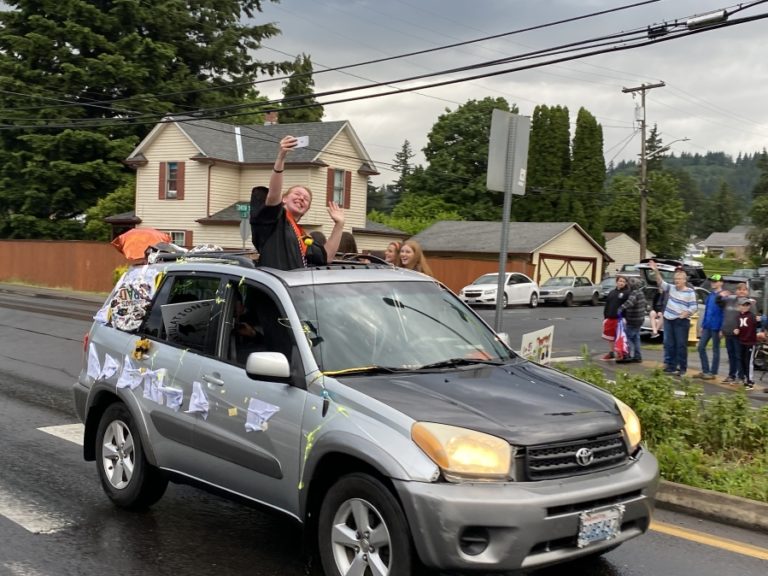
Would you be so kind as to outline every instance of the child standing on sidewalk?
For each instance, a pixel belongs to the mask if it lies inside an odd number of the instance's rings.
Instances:
[[[741,369],[744,379],[744,383],[746,390],[752,390],[754,387],[754,366],[753,366],[755,346],[757,342],[757,320],[755,314],[750,310],[754,301],[748,298],[740,297],[737,302],[740,310],[738,327],[734,329],[734,335],[738,336],[741,347]]]

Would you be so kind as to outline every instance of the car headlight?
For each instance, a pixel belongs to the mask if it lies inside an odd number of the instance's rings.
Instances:
[[[493,295],[496,293],[496,289],[488,289],[490,290],[485,290],[483,291],[483,295]]]
[[[639,445],[642,437],[640,420],[632,409],[627,405],[618,399],[615,399],[616,402],[624,421],[624,433],[630,448],[630,453],[633,453]]]
[[[508,442],[500,438],[468,429],[435,423],[418,422],[412,426],[412,439],[442,471],[446,479],[451,482],[493,480],[503,480],[509,478],[512,455],[512,448]]]

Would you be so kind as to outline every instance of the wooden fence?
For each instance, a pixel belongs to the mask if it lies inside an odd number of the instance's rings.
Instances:
[[[129,263],[110,243],[86,241],[7,240],[0,240],[0,281],[10,281],[27,283],[35,285],[91,292],[109,292],[114,285],[113,272],[117,267]]]

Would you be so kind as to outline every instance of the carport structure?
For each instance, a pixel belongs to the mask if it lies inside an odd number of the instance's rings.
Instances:
[[[596,283],[601,280],[606,263],[613,261],[606,251],[582,228],[575,222],[511,222],[507,245],[507,271],[523,272],[540,284],[551,277],[566,275],[584,276]],[[456,292],[484,273],[498,271],[498,263],[502,222],[470,221],[440,221],[413,237],[421,244],[436,277]]]

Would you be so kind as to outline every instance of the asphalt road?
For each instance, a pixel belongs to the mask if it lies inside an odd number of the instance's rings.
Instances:
[[[150,576],[264,575],[313,576],[321,573],[303,549],[300,529],[289,520],[213,496],[188,486],[172,486],[162,500],[149,512],[137,514],[116,510],[102,493],[94,464],[82,461],[81,429],[71,407],[70,389],[81,364],[82,340],[96,303],[12,294],[0,291],[0,529],[0,576],[100,576],[106,573]],[[529,573],[533,576],[552,576],[567,573],[588,576],[724,576],[764,576],[768,562],[768,535],[659,510],[652,531],[589,563]],[[589,331],[585,318],[599,315],[599,308],[545,309],[505,311],[505,324],[523,331],[540,328],[560,316],[556,330],[572,335],[573,340]]]

